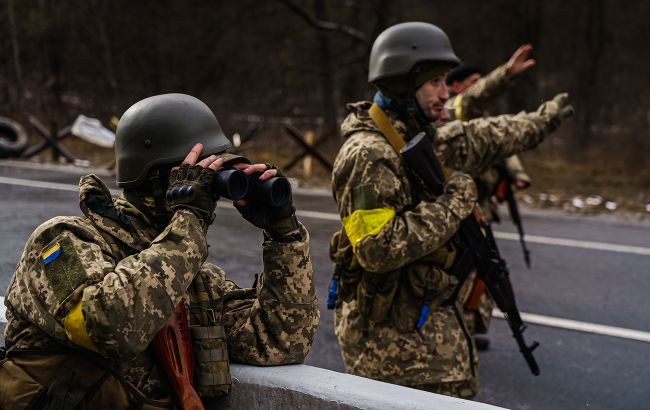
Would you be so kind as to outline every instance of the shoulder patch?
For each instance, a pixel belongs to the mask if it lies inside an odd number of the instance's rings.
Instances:
[[[42,257],[44,262],[44,264],[48,264],[54,260],[60,255],[61,251],[61,247],[59,241],[52,246],[48,248],[42,253]]]
[[[56,298],[61,302],[65,299],[87,280],[87,275],[80,258],[75,249],[71,239],[66,235],[62,235],[55,239],[56,242],[45,247],[46,251],[42,254],[44,265],[44,272],[48,282]]]

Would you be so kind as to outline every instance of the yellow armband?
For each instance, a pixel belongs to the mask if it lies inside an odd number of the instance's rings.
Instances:
[[[358,242],[368,236],[378,234],[381,230],[395,215],[395,210],[388,208],[380,208],[368,210],[356,210],[350,215],[343,218],[342,223],[349,240],[352,246],[354,250]]]
[[[92,351],[99,352],[97,348],[91,340],[86,329],[82,308],[82,303],[81,300],[73,306],[64,319],[64,326],[67,337],[68,336],[69,340],[78,345]]]

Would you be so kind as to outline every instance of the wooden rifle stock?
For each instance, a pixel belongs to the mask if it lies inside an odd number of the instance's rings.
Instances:
[[[180,410],[204,410],[202,402],[193,385],[192,380],[194,369],[194,362],[187,315],[183,302],[176,307],[175,312],[153,339],[153,348],[171,387],[176,404]]]
[[[486,284],[482,279],[477,277],[474,282],[473,287],[469,296],[465,303],[465,307],[470,310],[478,310],[480,303],[481,296],[482,296],[486,289]]]

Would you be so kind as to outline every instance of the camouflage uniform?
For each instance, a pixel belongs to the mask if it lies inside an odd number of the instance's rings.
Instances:
[[[353,374],[430,391],[471,398],[478,390],[476,352],[461,315],[463,295],[452,301],[447,301],[458,281],[446,273],[455,254],[446,249],[448,241],[456,231],[460,222],[475,207],[476,189],[470,177],[453,172],[445,188],[446,193],[434,199],[415,202],[413,195],[414,189],[403,163],[369,116],[370,102],[349,104],[350,113],[340,128],[346,140],[335,160],[332,185],[344,227],[331,238],[330,257],[341,270],[339,297],[335,312],[335,329],[347,372]],[[536,112],[474,120],[466,123],[454,121],[438,129],[434,138],[435,152],[450,169],[475,174],[499,159],[536,146],[547,132],[547,124],[558,109],[557,104],[549,101]],[[346,225],[359,211],[365,212],[371,226],[365,234],[350,239]],[[433,291],[435,296],[425,323],[419,330],[415,330],[425,290]],[[393,112],[387,111],[390,121],[405,140],[409,138],[406,127]],[[373,214],[388,216],[373,222]]]
[[[319,318],[313,283],[307,231],[301,226],[303,240],[286,243],[267,241],[263,244],[264,269],[254,289],[239,288],[216,266],[205,262],[209,249],[201,224],[193,212],[184,209],[178,210],[162,233],[147,222],[147,218],[122,196],[113,202],[108,189],[95,175],[80,178],[80,206],[86,217],[57,217],[39,226],[30,237],[8,288],[5,301],[7,312],[6,344],[9,352],[31,351],[62,352],[69,357],[98,351],[96,358],[118,364],[109,378],[96,392],[88,408],[116,408],[113,399],[106,402],[104,387],[117,380],[128,388],[130,403],[139,395],[146,397],[144,409],[169,406],[169,387],[149,345],[159,329],[170,316],[181,299],[189,300],[187,291],[198,271],[208,280],[213,293],[221,296],[223,305],[222,317],[230,358],[236,361],[259,365],[276,365],[302,362],[309,350]],[[22,408],[5,379],[0,384],[0,407]],[[75,307],[81,309],[87,339],[81,338],[66,323]],[[58,256],[48,262],[44,257],[54,245],[60,248]]]
[[[452,118],[464,121],[478,118],[487,115],[487,108],[498,96],[503,95],[510,85],[511,81],[507,73],[507,65],[503,64],[479,80],[460,95],[456,95],[449,99],[446,104],[447,109],[452,113]],[[497,211],[498,205],[493,198],[493,194],[499,182],[499,172],[492,167],[483,172],[476,180],[479,196],[479,205],[483,219],[487,222],[492,222]],[[526,173],[518,157],[514,155],[505,160],[507,172],[516,179],[530,183],[530,178]]]
[[[460,95],[455,95],[447,101],[446,106],[454,118],[462,121],[466,121],[487,115],[487,107],[496,98],[504,93],[511,84],[507,71],[507,65],[503,64],[479,80]],[[490,167],[475,178],[478,191],[478,204],[483,219],[488,223],[493,222],[498,216],[498,204],[494,194],[500,181],[500,175],[497,167]],[[471,333],[483,334],[488,332],[494,303],[488,294],[484,293],[481,297],[477,311],[466,310],[465,318]],[[505,159],[505,168],[512,178],[530,183],[530,178],[524,169],[518,156],[514,155]]]

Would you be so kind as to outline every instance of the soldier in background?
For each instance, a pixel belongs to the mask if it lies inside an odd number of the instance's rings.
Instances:
[[[0,407],[4,409],[41,408],[144,409],[171,408],[170,387],[152,350],[151,341],[182,299],[199,304],[220,330],[200,341],[208,344],[211,365],[196,377],[199,393],[212,397],[229,382],[228,359],[258,365],[301,363],[309,351],[319,316],[313,284],[307,230],[297,222],[291,201],[279,209],[244,200],[234,204],[245,219],[263,230],[263,270],[254,288],[241,288],[228,279],[223,269],[205,261],[209,252],[205,234],[213,220],[217,197],[209,187],[216,170],[229,163],[248,174],[261,172],[260,181],[278,175],[278,171],[263,164],[250,165],[224,152],[230,145],[211,110],[196,98],[181,94],[166,94],[148,98],[133,105],[121,118],[116,139],[117,181],[124,192],[114,201],[107,186],[93,174],[80,179],[80,205],[83,217],[57,217],[42,224],[31,234],[5,296],[8,324],[6,330],[7,359],[0,366]]]
[[[516,79],[535,65],[535,60],[528,58],[532,50],[532,45],[526,44],[519,47],[508,61],[485,76],[479,67],[467,64],[462,64],[450,70],[445,81],[450,90],[450,98],[445,105],[450,114],[450,119],[465,121],[489,115],[488,106],[495,104],[495,100],[509,89]],[[499,222],[497,190],[503,179],[507,179],[519,190],[527,189],[532,183],[518,156],[512,155],[487,170],[474,179],[478,190],[478,202],[483,219],[488,223]],[[475,335],[477,350],[488,350],[490,340],[484,335],[488,332],[494,304],[488,294],[484,293],[481,297],[478,309],[466,311],[466,320],[471,333]]]
[[[330,257],[336,265],[333,281],[338,290],[335,307],[335,331],[348,373],[442,394],[470,398],[478,392],[477,354],[462,314],[462,306],[472,283],[461,283],[449,273],[454,263],[455,249],[450,240],[458,229],[460,221],[470,214],[476,203],[476,188],[471,175],[477,175],[495,162],[524,150],[533,148],[570,113],[565,94],[542,104],[536,112],[450,123],[437,129],[432,125],[447,113],[444,106],[449,97],[445,81],[445,74],[459,62],[445,33],[437,27],[426,23],[410,22],[392,26],[378,36],[371,51],[368,81],[379,89],[372,102],[363,101],[348,105],[350,112],[340,128],[345,141],[335,160],[332,181],[333,194],[340,211],[343,226],[330,240]],[[408,140],[423,131],[432,139],[437,155],[451,171],[442,196],[436,197],[417,188],[399,155],[387,139],[391,136]]]

